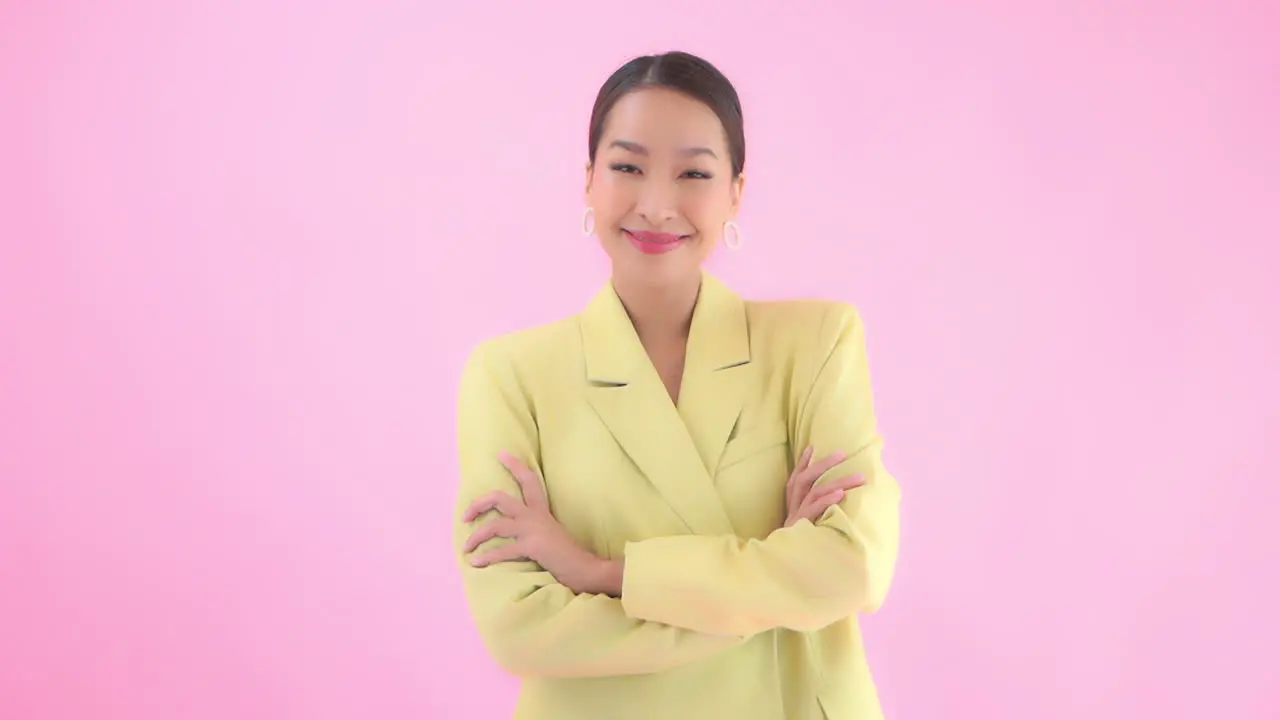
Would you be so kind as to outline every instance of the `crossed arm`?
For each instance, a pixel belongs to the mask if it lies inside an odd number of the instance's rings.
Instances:
[[[740,637],[703,633],[628,616],[619,600],[601,592],[576,593],[544,567],[511,551],[512,538],[497,535],[468,542],[481,525],[468,509],[476,500],[525,497],[515,477],[499,457],[538,458],[538,432],[509,361],[483,346],[474,353],[463,374],[458,423],[462,482],[455,511],[454,542],[462,569],[465,592],[484,643],[497,662],[510,673],[526,677],[588,677],[653,673],[715,655],[742,642]],[[498,562],[480,568],[472,564],[476,556],[486,554]]]
[[[751,635],[778,627],[811,632],[860,611],[873,612],[884,600],[897,560],[899,487],[883,465],[873,406],[862,325],[856,311],[841,305],[833,344],[805,394],[793,398],[793,447],[809,447],[817,457],[843,450],[846,459],[824,472],[817,485],[826,487],[834,479],[858,474],[864,482],[812,522],[806,518],[757,541],[729,536],[671,536],[630,543],[625,548],[622,567],[601,567],[599,591],[576,593],[545,569],[528,560],[510,560],[479,569],[463,562],[468,597],[490,651],[510,671],[520,675],[567,676],[612,675],[655,672],[723,652]],[[478,351],[465,373],[460,421],[463,485],[460,504],[497,490],[520,497],[517,481],[496,460],[500,453],[536,458],[537,432],[509,365]],[[455,533],[461,556],[466,556],[473,527],[460,508]],[[609,570],[621,571],[621,599],[608,596]]]
[[[858,612],[874,612],[884,601],[895,569],[899,539],[899,487],[882,462],[882,444],[875,419],[863,327],[855,309],[839,304],[829,321],[837,323],[832,346],[804,396],[796,399],[791,415],[797,419],[793,447],[811,447],[816,458],[843,451],[845,459],[825,472],[818,482],[819,488],[846,476],[862,476],[863,485],[846,493],[841,502],[831,505],[816,522],[803,520],[760,539],[688,535],[656,538],[626,545],[622,603],[629,616],[705,632],[749,635],[775,628],[812,632]]]

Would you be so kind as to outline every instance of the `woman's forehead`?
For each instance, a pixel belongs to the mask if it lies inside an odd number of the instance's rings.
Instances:
[[[604,133],[606,144],[615,140],[636,144],[652,150],[671,150],[695,147],[709,147],[720,153],[725,145],[724,131],[719,119],[711,108],[696,100],[680,93],[659,88],[651,88],[629,93],[615,104],[609,114]]]

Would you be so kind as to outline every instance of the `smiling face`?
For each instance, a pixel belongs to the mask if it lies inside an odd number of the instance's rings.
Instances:
[[[636,90],[619,99],[608,114],[593,163],[587,170],[587,203],[595,212],[595,232],[612,261],[614,276],[646,285],[678,283],[699,277],[701,265],[721,239],[724,223],[737,215],[743,187],[743,176],[734,177],[725,131],[715,112],[705,104],[673,90],[655,87]]]

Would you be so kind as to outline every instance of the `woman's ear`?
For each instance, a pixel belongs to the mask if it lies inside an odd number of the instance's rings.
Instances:
[[[585,195],[589,196],[591,191],[593,175],[593,163],[588,162],[585,168],[586,177],[585,180]]]
[[[736,217],[740,209],[745,185],[746,175],[740,173],[731,183],[731,203],[734,217]]]

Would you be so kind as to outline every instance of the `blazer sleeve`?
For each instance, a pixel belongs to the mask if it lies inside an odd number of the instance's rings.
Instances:
[[[816,524],[805,521],[775,531],[765,538],[745,540],[732,536],[682,535],[643,540],[626,545],[622,603],[630,617],[711,633],[752,634],[775,628],[812,632],[858,612],[875,612],[885,600],[895,569],[899,548],[900,487],[885,467],[874,409],[863,327],[859,313],[849,304],[833,304],[820,337],[830,338],[814,357],[825,359],[792,400],[794,449],[797,455],[811,445],[816,459],[842,449],[848,457],[821,477],[818,484],[852,475],[863,474],[867,483],[848,492],[842,502],[829,508]]]
[[[524,677],[590,677],[653,673],[717,654],[742,642],[742,638],[701,633],[626,616],[618,598],[588,594],[577,595],[533,562],[509,562],[473,569],[462,549],[468,536],[492,515],[483,516],[468,524],[460,519],[466,507],[481,496],[498,489],[520,498],[519,486],[497,459],[501,451],[511,452],[538,470],[538,432],[529,400],[522,390],[511,361],[490,342],[480,345],[468,361],[461,384],[458,423],[461,480],[454,515],[454,550],[461,567],[466,597],[485,646],[506,671]],[[481,550],[511,541],[500,537],[481,546]]]

